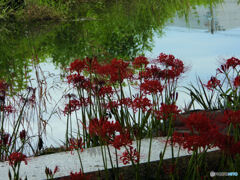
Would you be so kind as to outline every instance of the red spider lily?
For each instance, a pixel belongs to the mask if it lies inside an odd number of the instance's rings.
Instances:
[[[166,65],[167,66],[175,66],[175,57],[174,56],[170,54],[171,55],[167,55],[163,53],[159,53],[161,54],[159,55],[157,60],[162,64]]]
[[[71,72],[76,71],[78,73],[82,72],[82,71],[86,66],[86,62],[83,60],[76,59],[75,61],[70,64],[70,70]]]
[[[239,64],[240,66],[240,60],[234,57],[227,59],[225,64],[222,64],[217,70],[219,73],[223,73],[227,71],[231,66],[234,70]]]
[[[129,151],[125,150],[120,158],[121,162],[122,161],[124,165],[128,164],[131,160],[135,163],[139,162],[140,158],[140,155],[138,151],[137,153],[136,147],[134,150],[132,146],[131,145]]]
[[[98,67],[98,69],[96,70],[98,74],[103,75],[109,77],[110,77],[110,82],[113,83],[118,82],[122,82],[124,79],[132,77],[133,74],[131,69],[127,66],[129,66],[129,63],[122,60],[113,59],[110,64],[106,64]]]
[[[214,89],[218,86],[221,86],[220,82],[221,84],[220,80],[219,80],[215,77],[212,76],[210,80],[208,81],[207,85],[205,85],[209,90],[213,90]]]
[[[166,79],[174,79],[180,76],[180,74],[184,72],[185,71],[181,68],[175,67],[171,67],[171,69],[162,69],[158,67],[155,64],[153,67],[153,64],[150,68],[146,68],[145,71],[143,71],[139,72],[139,79],[151,79],[155,80]]]
[[[133,109],[134,112],[136,113],[139,108],[144,112],[145,112],[151,108],[152,106],[151,102],[148,98],[141,96],[142,97],[137,97],[132,101],[132,105],[131,105]]]
[[[183,133],[174,132],[172,136],[171,141],[174,144],[172,145],[177,144],[181,147],[185,149],[188,149],[188,151],[194,151],[200,148],[206,149],[207,147],[211,148],[216,146],[216,144],[213,144],[214,142],[211,135],[210,134],[206,135],[194,135],[196,134],[191,135],[187,133],[181,134]]]
[[[160,82],[161,81],[155,80],[145,80],[140,86],[140,90],[147,94],[148,94],[155,93],[153,94],[161,93],[163,91],[163,87]]]
[[[139,68],[143,66],[146,68],[146,67],[149,63],[149,62],[146,57],[142,56],[138,56],[140,57],[136,57],[133,62],[134,63],[132,63],[134,67]]]
[[[63,112],[65,113],[63,114],[70,114],[75,111],[80,109],[81,105],[81,102],[77,100],[70,100],[68,104],[66,104],[66,105]]]
[[[167,55],[163,53],[161,53],[158,58],[157,61],[161,63],[161,64],[166,66],[167,68],[169,67],[172,69],[166,69],[164,70],[165,78],[173,78],[177,77],[182,73],[184,72],[184,65],[182,61],[178,59],[177,59],[172,55]]]
[[[67,77],[69,85],[71,83],[76,86],[80,88],[87,89],[90,85],[90,84],[89,80],[85,78],[85,77],[78,74],[72,74],[68,76]]]
[[[81,137],[78,139],[71,138],[69,142],[70,145],[69,148],[71,150],[71,154],[74,149],[76,150],[81,149],[81,152],[83,152],[83,149],[84,143]]]
[[[132,105],[132,101],[131,98],[123,98],[119,100],[119,105],[124,105],[130,107]]]
[[[91,176],[89,175],[85,175],[81,170],[78,172],[74,172],[76,173],[71,172],[70,175],[70,179],[73,180],[90,180],[91,178]]]
[[[28,103],[33,107],[36,103],[36,88],[31,88],[30,86],[29,90],[30,90],[32,94],[31,95],[27,100]]]
[[[217,68],[217,73],[222,73],[226,72],[227,68],[226,69],[226,65],[221,65],[220,68]]]
[[[59,172],[59,170],[58,166],[56,166],[53,173],[56,174],[54,173]]]
[[[161,78],[164,79],[173,79],[179,76],[180,75],[180,71],[176,69],[172,68],[173,69],[165,69],[161,71]]]
[[[188,149],[188,151],[192,150],[193,151],[199,149],[197,148],[202,148],[206,149],[208,147],[210,148],[218,146],[218,140],[221,135],[219,131],[221,129],[215,124],[217,119],[208,115],[205,113],[193,113],[183,120],[184,123],[185,121],[185,126],[190,130],[190,134],[186,133],[183,134],[175,132],[174,133],[172,137],[171,142],[173,142],[173,144],[177,143],[178,144],[185,149]],[[214,122],[213,124],[213,120],[214,118]]]
[[[127,131],[124,132],[123,130],[120,134],[121,135],[116,135],[112,141],[110,141],[110,144],[117,149],[121,149],[119,148],[123,146],[128,146],[132,144],[132,139],[130,137],[130,133]]]
[[[118,121],[114,122],[116,123],[108,121],[107,118],[101,118],[99,121],[97,118],[90,120],[89,128],[89,132],[91,136],[97,136],[102,137],[100,138],[106,142],[108,142],[115,134],[115,132],[121,132],[122,130],[122,128]]]
[[[13,166],[16,167],[18,163],[19,165],[23,160],[26,165],[27,165],[27,157],[25,155],[20,152],[14,152],[12,153],[11,153],[8,159],[9,163],[9,165],[13,167]]]
[[[234,68],[239,65],[240,65],[240,59],[238,59],[234,57],[227,59],[225,64],[227,69],[231,68],[230,67]]]
[[[20,132],[20,137],[21,141],[25,141],[26,137],[26,132],[27,131],[23,130]]]
[[[109,101],[108,103],[103,106],[107,109],[109,109],[118,108],[119,104],[117,101]]]
[[[109,86],[106,85],[106,81],[101,79],[95,78],[94,78],[92,83],[91,84],[91,90],[93,90],[93,91],[97,96],[101,88],[105,86],[105,84],[107,88]]]
[[[47,167],[45,169],[45,174],[48,176],[46,177],[50,176],[52,179],[54,175],[58,172],[59,172],[59,168],[57,165],[52,173],[52,170]]]
[[[11,113],[15,112],[15,109],[10,105],[2,107],[1,108],[0,110],[3,111],[8,115]]]
[[[160,111],[155,111],[157,118],[165,120],[169,120],[171,117],[173,121],[174,120],[175,120],[177,115],[180,114],[178,113],[182,111],[177,108],[179,107],[174,104],[169,104],[171,105],[163,104],[162,102],[161,106]]]
[[[240,86],[240,76],[237,76],[234,80],[234,86],[236,87]]]
[[[113,93],[112,87],[110,86],[105,86],[101,88],[100,89],[98,93],[99,96],[112,95]]]
[[[237,124],[239,127],[240,123],[240,110],[235,111],[231,110],[225,110],[224,113],[223,122],[227,124],[228,126],[232,123],[235,129],[236,127],[237,129]]]
[[[100,64],[98,62],[96,57],[92,58],[90,58],[86,57],[84,60],[86,63],[86,68],[87,72],[97,72],[97,70],[100,66]]]
[[[200,112],[198,113],[191,113],[188,117],[183,120],[184,123],[185,121],[185,125],[192,133],[196,133],[196,132],[201,135],[206,134],[208,134],[213,131],[218,130],[216,125],[212,123],[212,121],[210,119],[209,115],[208,115],[205,113]],[[212,116],[211,118],[213,118]]]
[[[147,68],[143,71],[139,72],[139,79],[147,79],[151,80],[149,79],[159,80],[162,76],[162,70],[156,66],[151,65],[151,67],[149,68]]]
[[[0,143],[1,141],[0,145],[4,146],[9,145],[10,145],[11,140],[10,135],[11,134],[3,133],[1,136],[1,138]]]
[[[64,114],[70,114],[75,111],[79,110],[82,106],[86,106],[92,103],[90,97],[86,98],[81,97],[79,100],[73,99],[74,100],[69,100],[69,103],[65,105],[65,107],[63,111]]]

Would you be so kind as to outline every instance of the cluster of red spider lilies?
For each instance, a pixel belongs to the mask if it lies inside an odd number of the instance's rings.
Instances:
[[[217,115],[204,112],[193,113],[181,119],[181,110],[175,105],[178,98],[178,82],[186,69],[182,61],[173,56],[161,53],[156,59],[149,61],[144,55],[127,62],[122,60],[114,59],[109,62],[100,62],[95,58],[78,59],[70,64],[69,75],[66,77],[72,92],[66,95],[68,101],[63,109],[63,113],[67,120],[65,136],[65,147],[69,150],[77,149],[81,169],[79,173],[70,173],[73,179],[84,175],[81,153],[85,148],[97,146],[101,146],[103,165],[108,172],[107,161],[109,157],[115,178],[119,168],[112,163],[114,159],[124,164],[132,163],[136,172],[136,178],[139,179],[139,163],[141,151],[141,139],[150,138],[149,153],[151,152],[152,137],[157,135],[166,136],[165,147],[161,154],[157,171],[161,173],[165,150],[168,145],[172,147],[176,145],[193,152],[192,159],[187,166],[186,177],[199,178],[207,178],[209,174],[206,166],[204,154],[213,147],[219,148],[222,153],[222,162],[219,166],[219,171],[224,171],[225,164],[232,171],[239,171],[240,155],[240,133],[239,129],[240,117],[240,60],[233,57],[227,60],[217,69],[217,73],[205,85],[200,79],[200,88],[187,88],[193,102],[199,103],[206,110],[218,109],[222,111]],[[13,125],[13,130],[12,134],[6,132],[4,128],[6,122],[5,117],[14,112],[14,108],[4,100],[8,95],[8,84],[0,80],[1,131],[0,148],[0,156],[2,160],[8,160],[15,179],[19,179],[19,170],[22,160],[27,164],[27,159],[23,152],[24,146],[29,138],[25,130],[19,131],[27,104],[34,106],[35,90],[29,89],[21,107],[17,121]],[[170,171],[165,171],[170,177],[177,178],[179,174],[176,158],[172,157],[174,168]],[[176,121],[182,121],[188,132],[182,133],[175,131]],[[57,166],[54,171],[46,168],[46,175],[49,180],[60,170]],[[115,149],[115,157],[110,153],[109,145]],[[117,152],[122,148],[126,149],[120,156]],[[132,141],[136,141],[136,149],[132,145]],[[147,161],[150,163],[150,153]],[[77,125],[73,125],[75,120]]]

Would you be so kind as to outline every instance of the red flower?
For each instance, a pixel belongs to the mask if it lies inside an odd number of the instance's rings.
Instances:
[[[221,65],[220,68],[217,68],[217,73],[221,73],[226,72],[227,68],[226,69],[226,65]]]
[[[218,86],[222,85],[220,84],[220,80],[219,80],[215,77],[212,76],[210,80],[208,81],[207,85],[204,85],[210,90],[212,90]]]
[[[86,80],[85,77],[78,74],[72,74],[68,76],[67,77],[69,85],[71,83],[76,86],[79,87],[81,87],[86,88],[86,84],[84,84],[88,82],[87,78]]]
[[[81,139],[77,139],[71,138],[69,144],[70,142],[69,150],[70,148],[71,152],[75,149],[76,150],[81,149],[81,152],[83,152],[83,149],[84,143],[81,137],[79,138]]]
[[[91,72],[96,72],[100,65],[98,62],[96,57],[92,58],[90,58],[86,57],[84,60],[86,63],[86,68],[87,72],[93,73]]]
[[[227,59],[225,64],[227,69],[231,68],[230,67],[234,68],[239,65],[240,65],[240,60],[234,57]]]
[[[16,110],[10,105],[2,107],[1,108],[0,110],[3,111],[4,110],[8,116],[11,112],[12,113]]]
[[[131,145],[129,151],[125,150],[120,158],[120,159],[123,163],[124,165],[128,164],[131,160],[135,163],[139,162],[140,156],[139,151],[138,153],[135,147],[134,151],[132,146]]]
[[[117,149],[121,149],[119,148],[123,146],[128,146],[132,144],[132,141],[130,137],[130,133],[127,131],[125,132],[123,131],[119,134],[121,135],[116,135],[112,141],[110,141],[110,144]]]
[[[124,105],[130,107],[132,105],[132,101],[131,98],[123,98],[119,100],[119,105]]]
[[[21,141],[25,141],[26,135],[26,131],[24,130],[23,129],[20,133],[20,137]]]
[[[59,171],[59,169],[57,165],[54,170],[54,174]]]
[[[113,93],[112,87],[110,86],[103,86],[105,87],[101,87],[98,93],[99,96],[112,95]]]
[[[178,59],[177,59],[172,55],[167,55],[163,53],[161,53],[158,58],[157,61],[161,64],[165,66],[166,66],[167,69],[164,70],[165,78],[175,78],[179,76],[180,74],[184,72],[184,65],[182,61]],[[168,69],[169,68],[171,69]]]
[[[184,123],[185,121],[185,126],[190,130],[191,130],[192,133],[196,133],[196,132],[201,135],[205,134],[209,134],[211,132],[215,132],[217,129],[216,125],[212,123],[213,122],[209,119],[214,117],[208,117],[210,116],[205,113],[201,113],[202,112],[198,113],[191,113],[188,117],[183,120]]]
[[[188,151],[194,151],[200,148],[206,149],[208,147],[214,147],[217,145],[213,145],[214,140],[213,142],[212,136],[211,138],[210,135],[206,136],[202,135],[191,135],[187,133],[182,134],[180,133],[174,132],[172,136],[171,141],[174,144],[179,144],[179,146],[185,149],[188,149]]]
[[[161,93],[163,91],[163,87],[160,82],[161,81],[155,80],[145,80],[140,86],[140,90],[147,94],[151,94],[152,93],[156,94],[157,93]]]
[[[151,65],[151,67],[149,68],[147,68],[143,71],[139,72],[139,79],[148,79],[151,80],[149,79],[158,80],[162,77],[161,70],[161,69],[156,66]]]
[[[27,159],[26,159],[27,157],[23,154],[20,152],[14,152],[12,153],[11,153],[8,159],[9,163],[9,165],[13,167],[13,166],[16,167],[18,163],[19,165],[23,160],[27,166]]]
[[[74,172],[76,173],[71,172],[70,175],[71,180],[90,180],[91,178],[91,176],[87,175],[86,175],[83,173],[82,173],[81,169],[79,172]]]
[[[59,168],[57,165],[54,170],[54,172],[52,172],[52,170],[47,167],[45,169],[45,173],[47,176],[48,179],[48,176],[50,176],[51,180],[58,171],[59,173]]]
[[[224,113],[223,122],[227,124],[228,126],[232,123],[235,129],[236,127],[237,129],[237,125],[240,126],[240,110],[235,111],[231,110],[225,110]]]
[[[75,111],[80,109],[81,105],[80,101],[76,100],[69,100],[69,103],[67,104],[66,105],[63,112],[65,113],[63,114],[70,114]]]
[[[179,76],[180,75],[179,71],[178,71],[173,68],[171,69],[165,69],[160,72],[162,80],[163,79],[173,79]]]
[[[81,97],[79,100],[73,99],[74,100],[69,100],[69,103],[65,105],[65,107],[63,111],[64,115],[69,114],[70,114],[75,111],[79,110],[82,106],[86,106],[91,103],[92,103],[90,98],[85,98]]]
[[[76,59],[75,61],[70,64],[70,70],[71,72],[76,71],[78,73],[80,73],[86,66],[86,62],[82,60]]]
[[[124,79],[132,77],[132,70],[128,67],[129,65],[129,63],[122,60],[113,59],[110,64],[106,64],[98,67],[96,71],[97,71],[98,74],[106,76],[110,78],[110,82],[113,83],[118,82],[122,82]]]
[[[177,115],[180,114],[178,113],[182,111],[180,110],[179,110],[177,106],[174,104],[166,105],[168,104],[161,104],[161,106],[160,111],[155,111],[158,118],[164,120],[169,120],[171,117],[173,121],[174,120],[175,120]]]
[[[9,145],[9,144],[11,141],[10,134],[4,133],[1,135],[0,146],[2,145],[3,146]]]
[[[133,100],[132,105],[133,111],[136,112],[138,111],[136,110],[140,108],[143,112],[144,112],[151,108],[152,106],[151,102],[148,98],[141,96],[142,97],[137,97]]]
[[[234,86],[236,87],[240,86],[240,76],[237,76],[234,81]]]
[[[163,64],[167,66],[175,66],[175,57],[174,56],[170,54],[171,55],[167,55],[163,53],[159,53],[161,54],[159,55],[157,60],[162,64]]]
[[[185,149],[188,149],[188,151],[193,151],[199,149],[197,148],[202,148],[206,149],[208,147],[210,148],[215,147],[219,144],[217,140],[220,136],[219,130],[221,130],[210,120],[214,119],[214,123],[216,119],[217,118],[211,117],[205,113],[193,113],[183,120],[183,121],[188,129],[190,130],[190,134],[186,133],[183,134],[175,132],[172,137],[171,142],[173,142],[173,144],[177,143],[178,144]]]
[[[111,101],[104,105],[105,108],[108,109],[118,108],[119,104],[117,101]]]
[[[118,121],[114,122],[116,123],[108,121],[107,118],[101,118],[99,121],[97,118],[90,120],[89,128],[89,132],[91,136],[97,136],[99,137],[106,142],[110,142],[109,141],[115,134],[115,132],[121,132],[122,130],[121,126]]]
[[[134,67],[139,68],[143,66],[144,64],[145,69],[148,63],[149,65],[149,62],[146,57],[142,56],[138,56],[140,57],[136,57],[133,62],[134,63],[132,63]]]

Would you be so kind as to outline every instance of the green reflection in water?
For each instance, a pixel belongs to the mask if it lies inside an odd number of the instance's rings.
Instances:
[[[45,62],[50,59],[55,65],[63,68],[69,65],[72,60],[77,58],[92,57],[96,56],[101,60],[109,60],[113,58],[122,58],[125,60],[131,60],[132,58],[151,50],[152,44],[153,33],[157,32],[160,36],[165,25],[177,15],[184,16],[187,21],[188,14],[199,5],[203,5],[207,7],[224,2],[221,0],[165,0],[133,0],[131,1],[117,0],[111,3],[102,1],[99,3],[84,3],[76,10],[68,16],[74,17],[74,20],[51,23],[26,23],[12,22],[1,24],[0,29],[0,79],[4,79],[18,89],[24,89],[33,63]]]

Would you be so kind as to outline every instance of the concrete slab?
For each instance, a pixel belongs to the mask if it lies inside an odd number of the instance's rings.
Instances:
[[[74,152],[64,152],[47,155],[36,157],[30,157],[26,166],[23,162],[21,165],[20,172],[20,176],[23,180],[26,175],[29,180],[35,180],[46,179],[45,170],[46,166],[53,170],[57,164],[58,168],[59,166],[60,171],[56,173],[55,177],[61,177],[70,175],[70,171],[76,172],[80,170],[80,164],[77,152],[73,151]],[[85,149],[81,152],[81,156],[83,164],[84,172],[91,172],[105,169],[104,168],[101,153],[101,147],[96,147],[92,148]],[[159,155],[161,151],[163,151],[166,138],[162,137],[153,138],[152,144],[151,155],[150,161],[154,161],[159,160]],[[143,139],[141,145],[140,163],[147,162],[149,149],[149,145],[150,139]],[[8,170],[12,168],[9,166],[8,162],[0,162],[0,180],[8,180]],[[168,159],[172,157],[170,146],[168,146],[165,154],[164,159]],[[110,150],[112,153],[112,157],[115,165],[116,165],[115,156],[115,150],[110,145]],[[183,156],[191,154],[186,150],[180,150],[180,156]],[[179,147],[174,147],[174,155],[177,156],[178,151]],[[126,150],[122,147],[117,153],[121,156],[121,152],[123,152]],[[119,161],[119,167],[128,166]],[[108,168],[111,168],[110,162],[108,157]],[[136,142],[133,142],[133,147],[136,147]],[[208,151],[218,150],[215,148]]]

